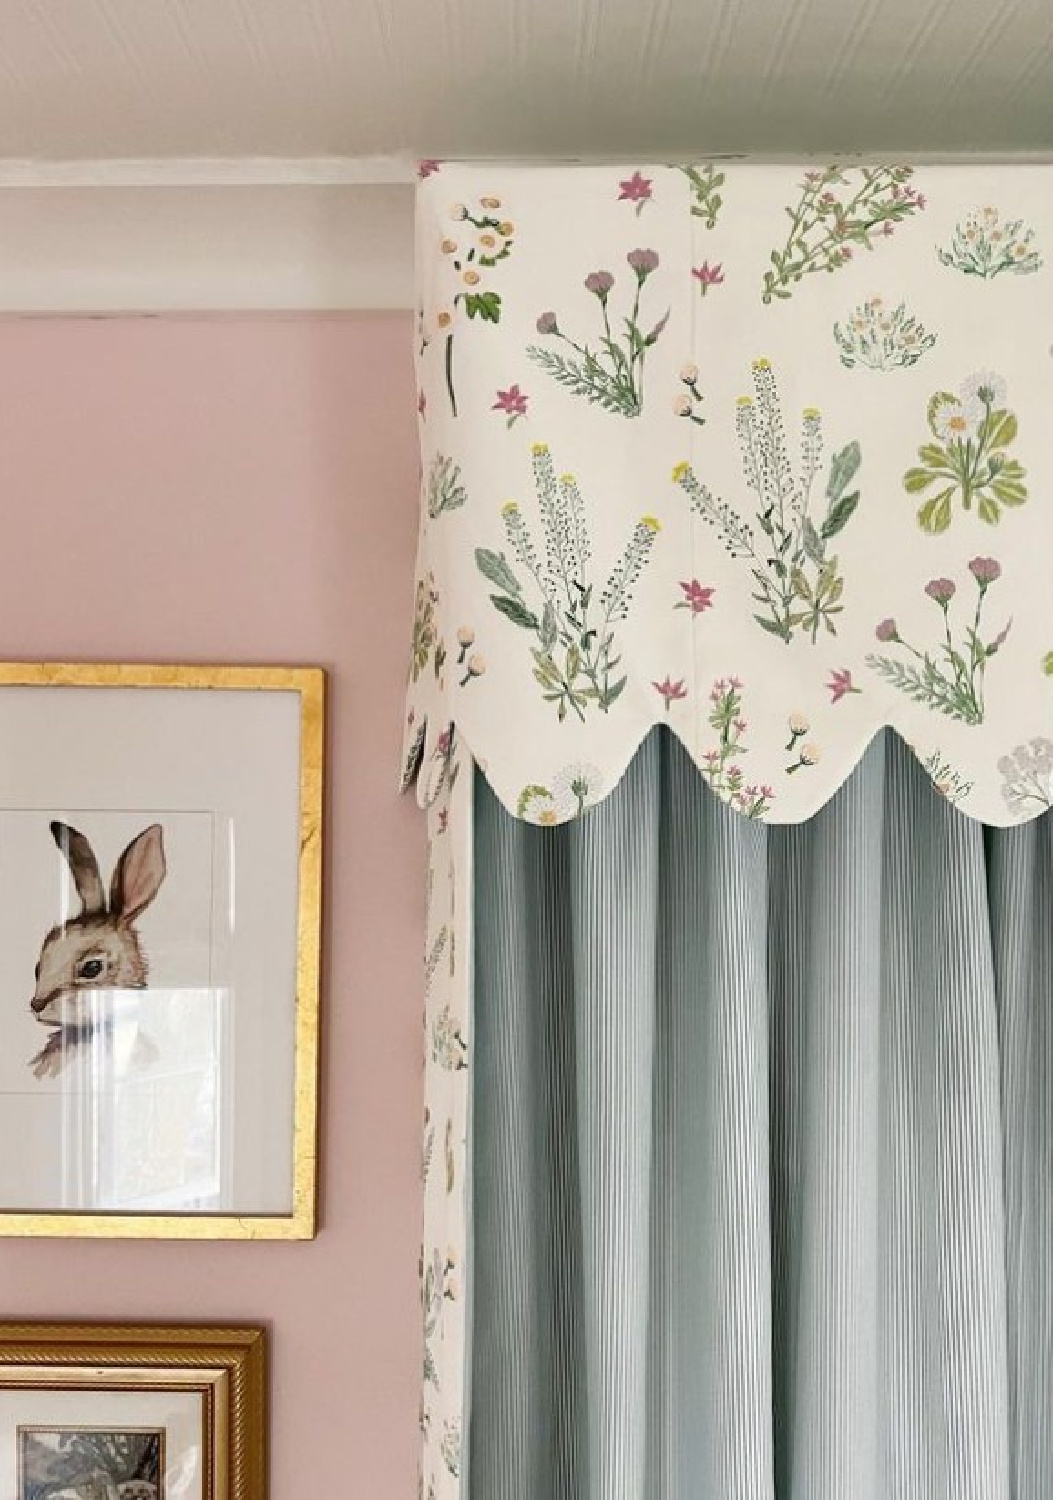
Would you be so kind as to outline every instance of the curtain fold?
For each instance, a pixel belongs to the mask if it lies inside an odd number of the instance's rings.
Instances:
[[[516,822],[477,777],[470,1494],[483,1500],[1044,1500],[1051,1492],[1050,1175],[1050,816],[1007,831],[985,829],[942,800],[907,747],[887,731],[832,800],[806,824],[768,827],[736,815],[710,793],[677,740],[653,732],[608,800],[560,830]]]

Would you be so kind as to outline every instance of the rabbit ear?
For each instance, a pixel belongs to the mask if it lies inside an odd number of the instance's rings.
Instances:
[[[124,923],[131,923],[154,899],[166,874],[166,866],[163,847],[163,832],[160,825],[153,824],[132,840],[121,855],[114,870],[110,890],[110,913]]]
[[[97,861],[88,839],[77,830],[59,821],[51,821],[50,828],[53,838],[68,864],[82,903],[83,913],[91,916],[103,914],[106,910],[106,899]]]

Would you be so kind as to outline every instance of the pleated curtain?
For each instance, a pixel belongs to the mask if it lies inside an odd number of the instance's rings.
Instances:
[[[537,829],[512,818],[476,778],[470,1385],[466,1492],[483,1500],[1051,1500],[1051,933],[1050,814],[1021,827],[993,831],[950,806],[900,739],[885,731],[829,804],[803,825],[765,826],[738,816],[711,794],[678,741],[653,731],[608,799],[564,828]]]

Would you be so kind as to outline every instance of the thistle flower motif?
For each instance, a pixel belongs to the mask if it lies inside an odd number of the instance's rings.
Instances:
[[[602,270],[593,272],[586,276],[584,283],[587,290],[598,296],[601,300],[605,300],[615,285],[615,278],[610,272]]]
[[[955,594],[956,588],[954,581],[947,578],[937,578],[926,584],[924,592],[937,603],[946,608]]]
[[[657,342],[667,326],[669,310],[650,326],[643,320],[642,307],[645,282],[659,264],[658,254],[649,248],[630,251],[626,258],[636,277],[629,314],[616,321],[609,303],[617,282],[613,273],[605,269],[593,270],[584,278],[584,287],[597,301],[600,324],[599,341],[593,346],[561,329],[555,311],[542,312],[535,325],[539,334],[560,339],[561,348],[554,349],[529,345],[528,355],[571,393],[584,398],[613,414],[636,418],[643,408],[645,366],[648,352]]]
[[[978,588],[972,610],[967,606],[968,623],[962,628],[962,643],[956,641],[951,606],[958,592],[953,580],[941,577],[931,580],[922,590],[941,610],[941,640],[928,650],[920,649],[901,634],[893,618],[881,621],[875,631],[878,641],[899,645],[905,654],[897,657],[869,655],[866,662],[886,680],[909,697],[971,726],[984,720],[984,685],[989,662],[1003,647],[1012,625],[1009,620],[995,636],[987,640],[981,635],[987,590],[1001,577],[1001,565],[993,558],[976,557],[967,566]]]
[[[627,262],[637,275],[638,280],[642,282],[657,269],[660,262],[658,253],[650,249],[635,249],[627,254]]]

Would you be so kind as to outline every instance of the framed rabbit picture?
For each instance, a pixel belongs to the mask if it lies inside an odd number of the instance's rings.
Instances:
[[[0,1233],[8,1235],[300,1239],[314,1236],[325,675],[319,668],[0,664],[0,1138],[20,1148],[0,1152]]]

